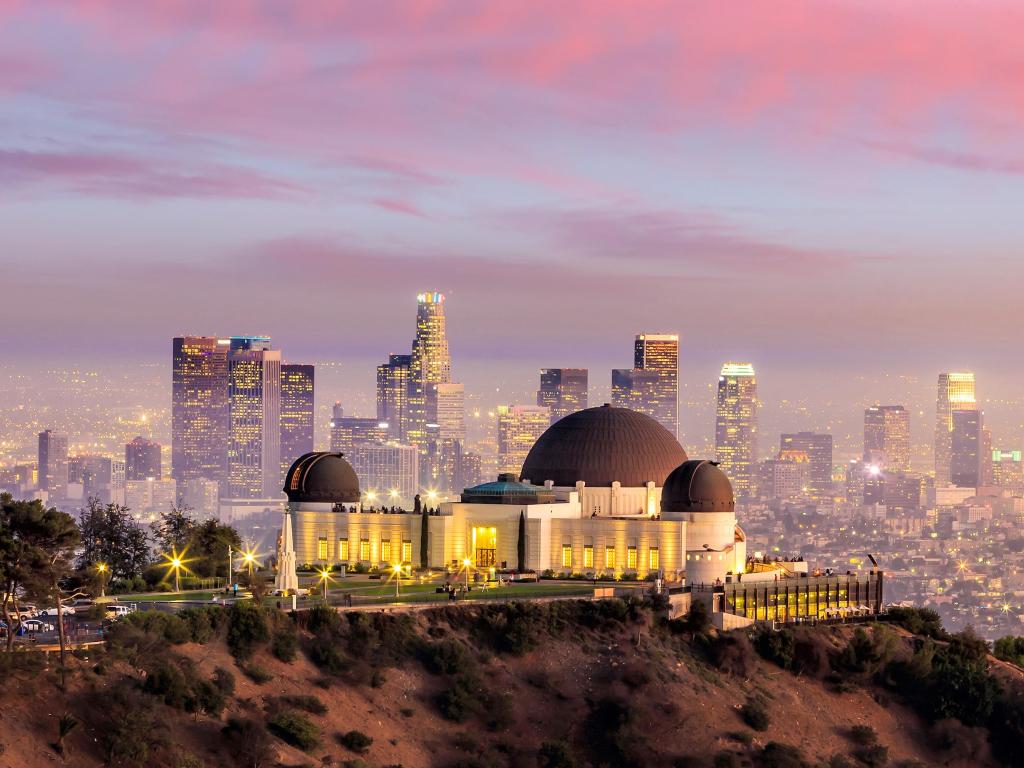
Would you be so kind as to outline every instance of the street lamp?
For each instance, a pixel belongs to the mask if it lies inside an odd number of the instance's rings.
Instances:
[[[247,565],[250,578],[251,578],[253,574],[253,570],[256,560],[255,556],[255,552],[251,550],[246,550],[243,555],[243,562]]]
[[[105,597],[105,586],[106,578],[105,576],[109,569],[107,563],[98,563],[96,567],[100,577],[101,594],[100,597]]]
[[[171,558],[171,567],[173,568],[175,577],[175,592],[180,592],[180,571],[182,564],[182,560],[178,557]]]
[[[400,580],[402,568],[401,564],[396,563],[392,565],[392,570],[395,581],[395,588],[396,586],[395,596],[396,600],[399,598],[400,594],[399,595]]]
[[[168,568],[173,570],[175,579],[175,591],[180,592],[180,572],[184,567],[187,571],[186,563],[190,561],[185,556],[187,550],[179,553],[173,548],[171,553],[165,553],[162,555]]]
[[[328,600],[328,583],[331,577],[331,571],[325,567],[318,571],[319,579],[323,586],[323,595],[325,603],[326,604]]]
[[[468,591],[470,584],[470,575],[471,561],[469,558],[465,558],[462,563],[464,567],[466,576],[466,586]]]

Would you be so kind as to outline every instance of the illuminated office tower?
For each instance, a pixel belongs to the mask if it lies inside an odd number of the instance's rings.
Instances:
[[[451,382],[451,361],[446,333],[445,296],[437,292],[420,293],[417,298],[416,333],[412,348],[407,406],[409,415],[404,437],[405,441],[424,449],[427,442],[427,425],[437,422],[436,384],[446,384]]]
[[[793,452],[804,453],[808,460],[807,481],[807,495],[817,500],[831,499],[833,495],[832,477],[833,459],[833,439],[831,434],[806,432],[782,434],[780,438],[780,458]]]
[[[959,487],[976,488],[981,484],[981,465],[983,442],[983,413],[976,409],[971,410],[957,409],[952,412],[953,427],[950,436],[950,477],[952,485]]]
[[[229,416],[228,391],[228,357],[231,341],[226,338],[186,336],[174,338],[172,342],[172,433],[171,476],[180,482],[190,479],[206,478],[225,484],[227,476],[227,451]]]
[[[953,413],[958,410],[972,410],[976,408],[975,379],[974,374],[969,372],[954,372],[939,374],[934,448],[935,462],[935,480],[937,486],[949,485],[951,481],[951,466]]]
[[[497,407],[498,472],[520,474],[527,455],[537,440],[550,426],[550,416],[547,408],[540,406],[512,405],[505,405]],[[547,478],[526,478],[541,483]]]
[[[47,491],[49,499],[63,499],[67,497],[68,475],[68,441],[66,435],[58,434],[48,429],[38,434],[38,489]]]
[[[301,456],[314,450],[314,385],[315,373],[313,365],[295,364],[281,364],[280,438],[280,461],[282,486],[286,474],[293,461]]]
[[[910,423],[908,411],[901,405],[873,405],[864,410],[864,441],[863,460],[870,465],[876,465],[890,472],[908,472],[910,468]]]
[[[442,441],[452,440],[464,442],[466,435],[465,412],[465,393],[463,384],[450,382],[432,385],[433,392],[432,399],[435,404],[434,416],[438,429],[438,436]]]
[[[657,393],[663,382],[660,372],[633,368],[635,369],[613,369],[611,381],[611,405],[620,408],[626,408],[640,412],[653,417],[650,404],[657,397]]]
[[[998,450],[992,450],[993,478],[993,484],[1000,488],[1010,491],[1014,497],[1024,497],[1024,456],[1020,450]]]
[[[540,370],[540,387],[537,393],[537,405],[550,408],[550,419],[552,423],[571,413],[588,408],[588,370],[571,368],[549,368]]]
[[[161,445],[142,436],[138,436],[125,445],[125,479],[129,481],[144,480],[151,477],[159,479],[162,475]]]
[[[355,445],[368,442],[386,442],[389,437],[389,426],[387,422],[380,422],[376,418],[346,417],[340,402],[336,402],[333,407],[333,413],[330,425],[330,451],[337,453],[351,454]]]
[[[389,443],[359,443],[353,447],[349,460],[358,477],[360,488],[367,492],[367,503],[372,506],[395,506],[410,505],[420,489],[419,480],[419,451],[413,446]]]
[[[95,455],[74,456],[77,465],[75,482],[82,483],[82,499],[87,500],[93,498],[97,499],[103,504],[125,504],[126,482],[126,464],[124,460]]]
[[[390,437],[399,440],[403,440],[408,427],[409,417],[408,402],[412,356],[391,354],[387,363],[377,366],[377,387],[376,394],[378,422],[388,422]]]
[[[756,376],[752,364],[730,362],[723,365],[718,383],[716,417],[716,456],[721,468],[731,481],[738,497],[751,497],[754,481],[754,468],[757,450],[757,413]]]
[[[679,338],[677,334],[658,334],[642,333],[635,336],[634,355],[634,369],[657,372],[658,376],[657,384],[647,391],[643,412],[653,417],[678,438],[678,404]]]
[[[230,498],[272,498],[281,494],[280,418],[281,408],[281,352],[270,348],[269,337],[232,337],[229,358],[229,378],[228,483]]]

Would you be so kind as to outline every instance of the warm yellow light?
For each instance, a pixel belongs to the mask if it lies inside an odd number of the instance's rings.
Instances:
[[[367,491],[366,495],[368,500],[372,501],[376,499],[378,497],[377,496],[376,492],[372,491]]]
[[[391,489],[389,492],[389,496],[394,499],[394,498],[398,498],[399,494],[398,490],[396,489]]]
[[[180,558],[175,557],[171,559],[171,566],[176,569],[181,567],[182,563]]]
[[[244,553],[244,561],[247,563],[251,563],[255,561],[254,553],[249,552]]]
[[[429,499],[436,499],[438,495],[436,491],[432,490],[430,490],[427,495]]]
[[[401,565],[396,563],[392,565],[392,571],[396,574],[400,574],[402,569]]]
[[[471,559],[467,558],[463,560],[463,565],[468,568],[471,564]]]
[[[318,571],[319,576],[321,581],[327,580],[331,578],[331,572],[325,568]]]
[[[97,564],[97,569],[100,573],[104,573],[107,571],[108,567],[105,563],[101,563]]]

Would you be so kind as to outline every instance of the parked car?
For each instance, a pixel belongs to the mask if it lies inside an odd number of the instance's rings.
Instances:
[[[76,606],[91,606],[94,602],[93,598],[84,596],[74,599],[71,605]]]
[[[49,632],[54,631],[55,627],[53,624],[41,621],[38,619],[29,619],[21,623],[26,632],[36,633],[41,632]]]
[[[50,608],[45,608],[39,611],[36,615],[42,617],[56,617],[58,614],[56,607],[48,607]],[[64,615],[71,615],[75,614],[75,607],[68,605],[62,605],[62,611]]]
[[[134,604],[111,604],[106,606],[106,618],[121,618],[137,611],[137,605],[133,603]]]

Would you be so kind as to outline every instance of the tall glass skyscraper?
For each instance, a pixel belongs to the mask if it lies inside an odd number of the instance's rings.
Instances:
[[[831,434],[806,432],[782,434],[780,438],[780,455],[795,452],[805,453],[808,459],[808,493],[816,500],[830,499],[833,495],[832,478],[833,456],[833,438]]]
[[[867,408],[864,413],[864,443],[863,460],[870,465],[875,465],[892,472],[910,472],[910,427],[909,414],[902,405],[875,405]]]
[[[722,469],[731,481],[738,497],[749,497],[753,492],[757,446],[757,411],[756,376],[752,364],[730,362],[723,365],[718,384],[716,418],[716,455]]]
[[[410,376],[412,360],[412,355],[399,355],[391,354],[387,363],[377,366],[377,382],[376,397],[378,422],[387,423],[390,437],[397,440],[403,440],[408,427],[409,417],[408,401],[410,386]]]
[[[588,408],[588,370],[572,368],[548,368],[540,370],[540,387],[537,393],[537,406],[549,407],[551,424],[569,414]]]
[[[662,334],[640,333],[635,337],[634,352],[634,369],[657,372],[658,378],[656,386],[647,392],[644,412],[656,419],[679,439],[678,406],[679,338],[677,334]]]
[[[958,410],[974,410],[976,406],[975,379],[974,373],[968,372],[939,373],[938,384],[934,448],[935,468],[935,480],[937,486],[948,486],[951,482],[951,472],[953,413]]]
[[[175,337],[172,342],[172,441],[171,474],[179,483],[189,480],[203,478],[223,484],[227,478],[227,450],[229,419],[228,386],[228,357],[231,345],[231,339],[203,336]]]
[[[501,405],[497,409],[498,472],[520,474],[527,455],[537,440],[550,426],[550,418],[548,408],[540,406],[514,405]],[[544,478],[526,478],[533,482],[544,483]]]
[[[417,298],[416,333],[412,347],[407,405],[409,414],[405,440],[421,448],[425,447],[428,440],[426,425],[437,422],[436,384],[447,384],[451,382],[451,360],[446,332],[445,299],[443,294],[436,292],[420,293]]]
[[[228,363],[229,428],[228,433],[228,492],[231,498],[270,498],[281,494],[280,416],[281,402],[281,352],[271,349],[268,337],[232,337]]]
[[[305,364],[281,364],[280,444],[281,484],[293,461],[304,454],[314,450],[314,366]]]
[[[55,433],[49,430],[38,433],[38,489],[47,491],[50,499],[64,499],[67,495],[69,477],[68,460],[68,440],[66,435]]]
[[[125,480],[130,481],[139,481],[151,478],[161,479],[162,475],[161,446],[157,443],[138,435],[130,442],[125,445]]]

